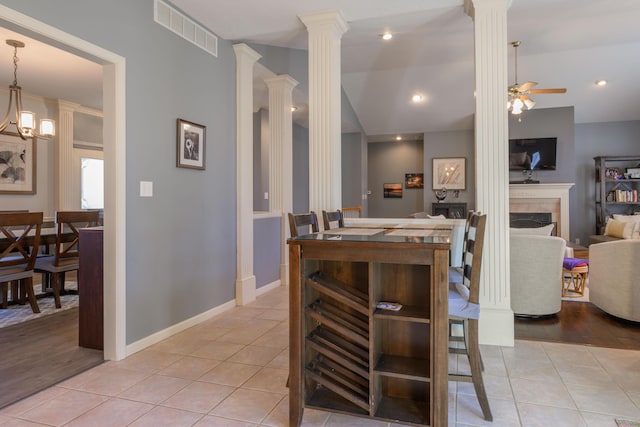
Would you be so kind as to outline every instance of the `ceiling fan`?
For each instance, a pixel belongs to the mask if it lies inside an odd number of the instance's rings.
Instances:
[[[566,88],[538,89],[531,89],[539,83],[530,81],[522,84],[518,84],[517,50],[521,43],[520,41],[513,41],[511,43],[515,50],[515,84],[508,87],[508,92],[509,98],[508,105],[508,109],[512,114],[517,115],[521,114],[524,109],[531,110],[535,105],[535,101],[528,96],[531,94],[543,94],[566,93]]]

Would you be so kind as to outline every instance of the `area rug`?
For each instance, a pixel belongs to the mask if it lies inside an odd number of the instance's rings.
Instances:
[[[616,423],[618,427],[640,427],[640,422],[634,421],[624,420],[620,419],[616,419]]]
[[[40,318],[79,306],[78,294],[61,295],[61,303],[62,307],[56,310],[53,295],[38,299],[38,303],[41,313],[33,313],[28,302],[24,305],[11,305],[6,309],[0,309],[0,328],[20,323],[28,320]],[[72,282],[65,283],[65,288],[70,290],[77,289],[77,285]]]

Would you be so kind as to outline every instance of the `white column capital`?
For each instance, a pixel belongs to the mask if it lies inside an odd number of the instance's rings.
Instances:
[[[509,8],[512,4],[512,0],[464,0],[464,9],[465,13],[473,19],[475,19],[475,14],[476,10],[489,10],[498,8],[500,10],[505,10]]]
[[[270,77],[268,77],[263,79],[269,90],[279,90],[277,89],[286,90],[292,90],[300,83],[294,79],[290,76],[286,74]]]
[[[234,50],[236,56],[236,60],[239,61],[243,59],[250,60],[248,61],[254,62],[258,61],[262,56],[257,52],[244,43],[239,43],[232,46]]]
[[[59,99],[58,102],[58,108],[59,112],[74,112],[80,108],[81,104],[71,102]]]
[[[301,15],[298,16],[306,27],[309,33],[314,32],[330,32],[338,39],[350,28],[344,16],[340,10],[328,10],[325,11]]]

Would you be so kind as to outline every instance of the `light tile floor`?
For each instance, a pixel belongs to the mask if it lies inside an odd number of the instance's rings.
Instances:
[[[0,426],[173,426],[228,426],[286,426],[288,417],[288,389],[284,386],[288,375],[288,297],[285,287],[265,293],[249,306],[238,307],[118,362],[108,362],[0,411]],[[451,426],[598,426],[615,426],[615,417],[640,420],[640,352],[571,345],[525,341],[517,341],[514,348],[486,346],[482,348],[485,367],[485,383],[494,417],[493,424],[484,422],[471,383],[449,383],[449,418]],[[385,423],[306,409],[303,422],[305,426],[390,426]],[[452,356],[450,364],[458,364],[460,369],[469,368],[462,356]]]

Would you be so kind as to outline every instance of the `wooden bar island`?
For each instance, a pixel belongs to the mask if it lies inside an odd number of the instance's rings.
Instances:
[[[451,229],[415,230],[361,229],[345,228],[293,238],[288,241],[290,254],[290,426],[299,426],[305,408],[313,408],[407,425],[446,426],[448,405],[448,270]],[[403,305],[398,311],[378,308],[382,301]]]

